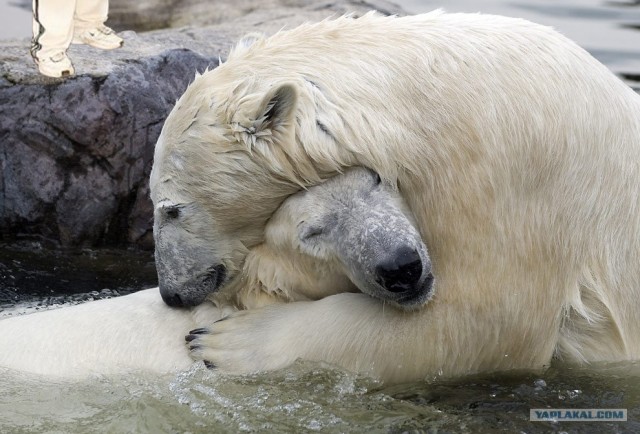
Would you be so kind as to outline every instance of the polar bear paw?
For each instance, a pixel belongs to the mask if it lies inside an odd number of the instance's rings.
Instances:
[[[209,327],[198,328],[191,331],[185,338],[191,357],[195,360],[203,360],[207,367],[234,374],[240,374],[278,369],[288,366],[296,360],[297,355],[292,353],[293,348],[283,343],[289,342],[282,332],[288,328],[284,327],[271,309],[260,309],[248,311],[240,311],[215,322]]]

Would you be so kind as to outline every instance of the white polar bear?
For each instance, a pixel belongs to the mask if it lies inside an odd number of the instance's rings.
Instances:
[[[361,294],[340,294],[317,301],[275,305],[234,314],[194,340],[199,356],[233,372],[279,368],[298,358],[327,361],[393,381],[408,381],[442,373],[448,375],[506,369],[541,368],[555,356],[577,362],[638,359],[640,350],[640,97],[580,47],[551,29],[518,19],[477,14],[432,13],[419,16],[342,18],[301,26],[237,48],[225,63],[195,79],[167,119],[156,148],[150,190],[156,207],[157,254],[171,256],[171,242],[179,239],[186,266],[160,268],[160,286],[169,304],[197,304],[203,293],[217,290],[236,274],[248,249],[262,241],[267,219],[288,195],[350,166],[367,166],[399,187],[430,250],[438,295],[424,308],[408,314]],[[161,209],[171,210],[174,220],[169,225]]]
[[[165,373],[186,368],[193,362],[184,346],[185,331],[227,316],[238,308],[247,309],[291,301],[315,300],[344,291],[365,291],[373,296],[399,305],[417,308],[431,297],[433,280],[429,255],[414,225],[414,221],[397,191],[381,182],[378,176],[367,170],[355,168],[320,185],[290,197],[274,215],[267,226],[265,243],[250,250],[239,276],[210,300],[189,310],[171,308],[164,303],[156,287],[126,296],[0,320],[0,367],[49,376],[81,379],[92,374],[113,375],[134,371]],[[413,264],[407,277],[420,282],[419,286],[406,290],[405,279],[396,277],[386,286],[369,278],[376,274],[372,266],[404,259]],[[353,249],[343,241],[358,239],[358,249]],[[392,277],[395,271],[388,268],[383,277]]]

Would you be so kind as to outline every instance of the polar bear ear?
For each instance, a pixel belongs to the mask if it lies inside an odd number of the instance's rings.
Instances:
[[[294,118],[294,111],[297,100],[297,91],[293,84],[286,83],[275,87],[268,92],[262,103],[254,124],[254,134],[258,137],[274,136],[286,134]]]

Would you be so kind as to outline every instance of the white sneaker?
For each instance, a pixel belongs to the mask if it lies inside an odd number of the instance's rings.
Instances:
[[[59,78],[60,77],[66,77],[74,75],[74,68],[65,51],[61,51],[49,57],[45,57],[35,56],[34,59],[40,73],[46,76]]]
[[[124,43],[123,39],[116,35],[116,33],[110,28],[104,25],[102,25],[95,28],[85,30],[75,35],[72,41],[73,44],[86,44],[96,48],[108,50],[122,47]]]

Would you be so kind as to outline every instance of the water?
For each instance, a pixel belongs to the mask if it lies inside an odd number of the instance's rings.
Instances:
[[[12,314],[20,314],[93,300],[127,294],[142,289],[157,286],[157,276],[152,252],[133,250],[102,249],[98,250],[75,250],[45,249],[40,242],[25,241],[20,243],[6,244],[0,243],[0,318]]]
[[[640,363],[602,364],[588,369],[555,365],[543,373],[516,373],[488,374],[447,381],[435,380],[391,387],[326,366],[300,363],[285,370],[267,374],[228,378],[196,364],[188,371],[162,377],[130,375],[119,378],[96,377],[82,382],[63,382],[0,370],[0,432],[16,433],[215,432],[414,432],[459,432],[478,433],[499,431],[537,433],[548,432],[640,432]],[[36,242],[16,245],[0,245],[0,317],[67,305],[98,298],[112,297],[155,285],[155,273],[149,252],[92,251],[70,252],[45,250]],[[520,1],[498,0],[450,0],[446,2],[406,0],[398,2],[410,12],[421,12],[444,6],[447,11],[478,11],[522,17],[554,27],[579,43],[634,87],[640,88],[640,5],[637,1],[556,0]],[[529,408],[627,408],[629,421],[625,423],[528,422]],[[30,34],[30,12],[11,5],[11,1],[0,0],[0,38],[28,38]]]
[[[372,380],[326,366],[299,363],[287,369],[266,374],[231,377],[212,372],[197,364],[185,372],[160,378],[141,375],[110,379],[97,377],[81,383],[58,382],[0,371],[3,392],[0,396],[0,432],[61,433],[174,433],[301,432],[352,433],[451,432],[478,433],[499,431],[537,433],[547,432],[640,433],[640,393],[637,387],[640,371],[639,364],[605,365],[588,369],[553,367],[542,375],[520,374],[485,375],[444,382],[426,382],[386,388]],[[616,423],[594,422],[528,422],[529,408],[627,408],[629,421]]]

